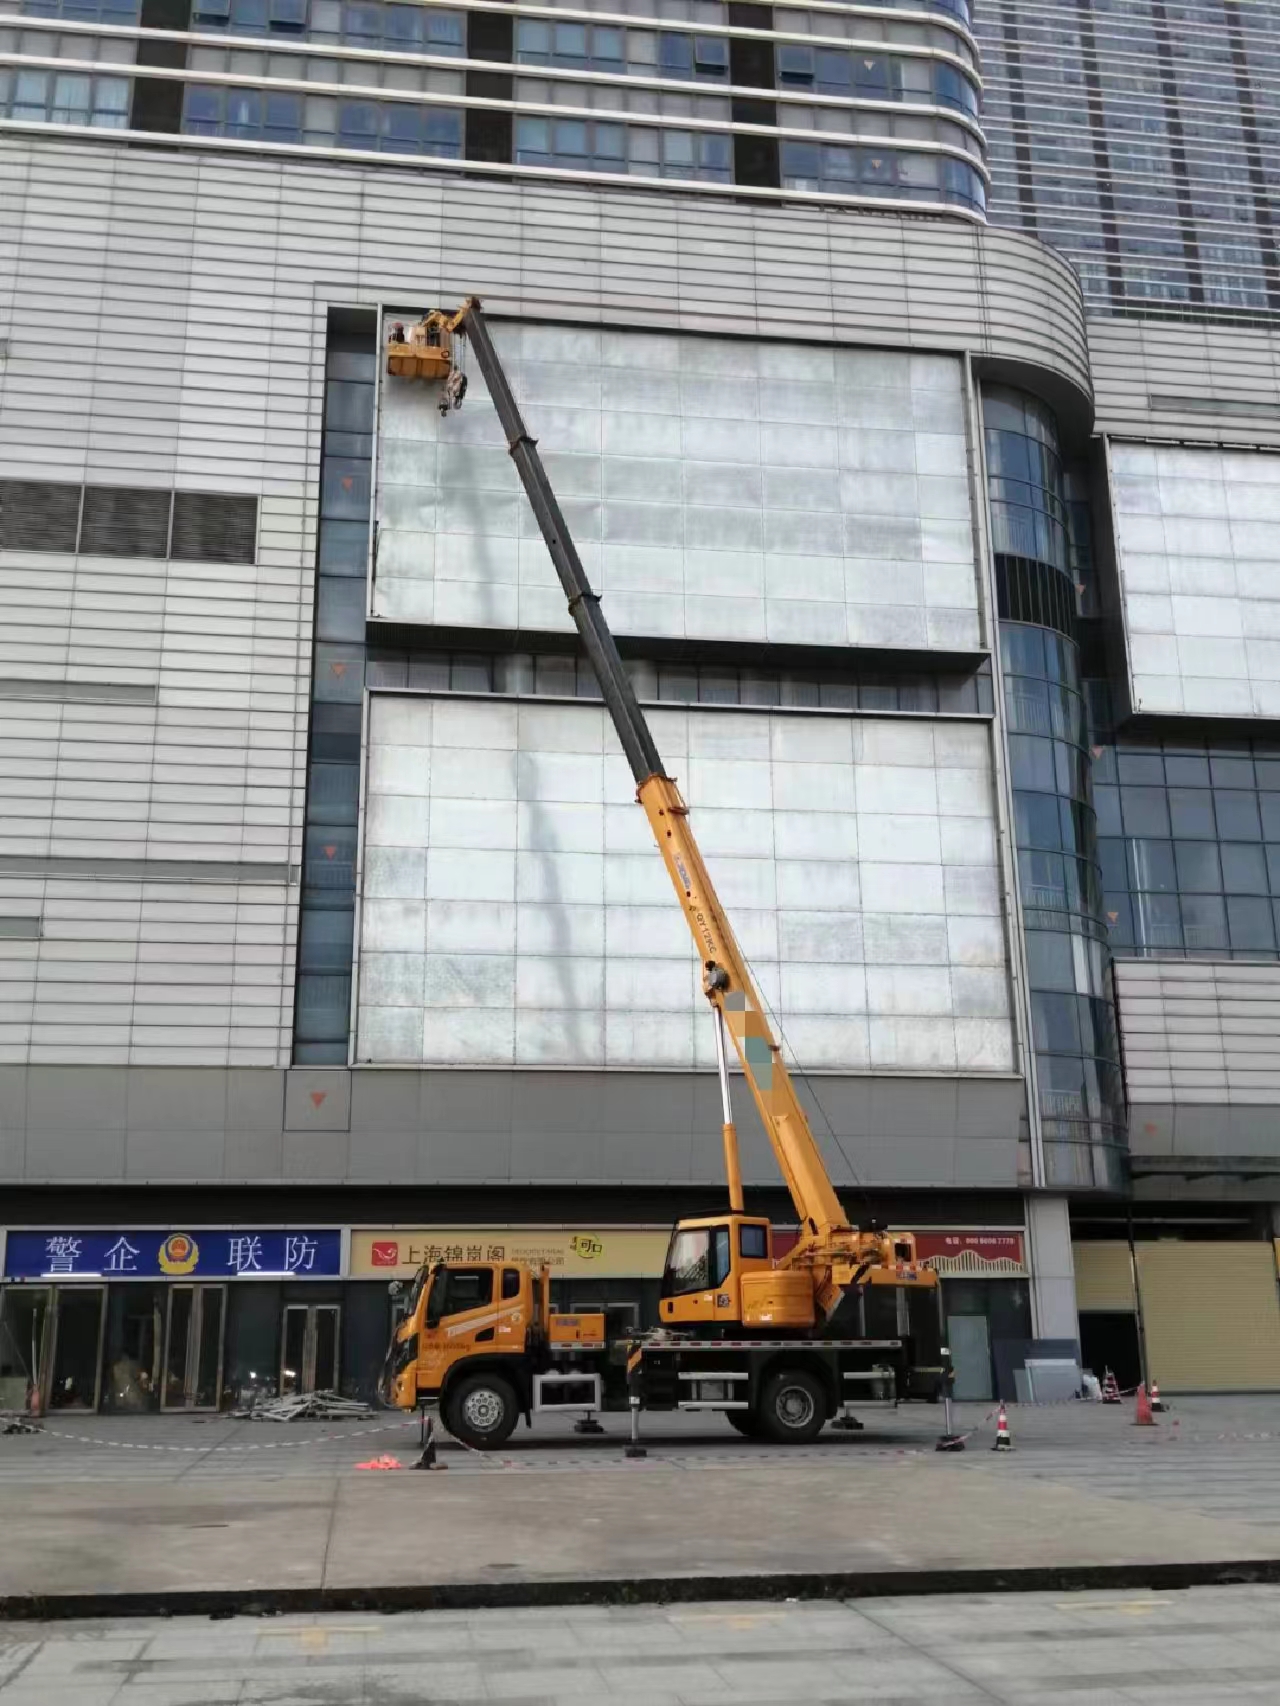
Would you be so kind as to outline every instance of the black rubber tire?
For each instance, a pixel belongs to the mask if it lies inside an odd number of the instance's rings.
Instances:
[[[462,1379],[448,1395],[443,1417],[447,1430],[457,1439],[476,1450],[494,1450],[504,1444],[515,1428],[520,1412],[516,1394],[510,1382],[503,1375],[478,1372]]]
[[[750,1410],[724,1412],[725,1418],[738,1433],[747,1438],[757,1440],[763,1437],[759,1418]]]
[[[762,1394],[758,1419],[762,1437],[778,1443],[809,1443],[820,1433],[828,1418],[827,1395],[820,1381],[804,1369],[783,1369],[769,1378]]]

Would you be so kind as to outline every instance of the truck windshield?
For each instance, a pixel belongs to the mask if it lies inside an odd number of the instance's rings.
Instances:
[[[419,1270],[413,1282],[407,1303],[405,1312],[406,1318],[411,1319],[415,1313],[425,1287],[429,1279],[431,1270],[425,1263]]]
[[[729,1227],[721,1227],[684,1229],[676,1231],[669,1249],[662,1287],[662,1296],[672,1296],[709,1289],[723,1284],[728,1277],[730,1266]]]

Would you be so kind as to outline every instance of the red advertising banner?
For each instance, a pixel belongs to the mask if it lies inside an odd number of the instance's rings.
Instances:
[[[918,1259],[935,1270],[942,1277],[1025,1277],[1027,1273],[1025,1262],[1024,1237],[1022,1230],[986,1231],[931,1230],[915,1233]],[[773,1242],[775,1260],[785,1254],[797,1241],[798,1233],[793,1229],[775,1228]]]
[[[1005,1231],[931,1231],[916,1233],[917,1254],[922,1264],[927,1264],[943,1276],[1006,1277],[1026,1275],[1023,1232],[1015,1230]]]

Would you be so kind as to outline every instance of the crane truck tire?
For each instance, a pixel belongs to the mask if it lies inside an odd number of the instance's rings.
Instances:
[[[447,1430],[464,1444],[476,1449],[495,1449],[505,1443],[515,1428],[519,1415],[518,1398],[509,1381],[500,1375],[478,1372],[462,1379],[447,1395],[443,1417]]]
[[[815,1376],[803,1369],[784,1370],[771,1376],[765,1384],[761,1399],[758,1420],[761,1436],[779,1443],[807,1443],[817,1436],[828,1418],[828,1400],[822,1384]]]

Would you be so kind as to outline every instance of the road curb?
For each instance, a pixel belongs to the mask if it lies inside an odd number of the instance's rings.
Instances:
[[[1280,1559],[1259,1560],[1065,1565],[983,1569],[875,1570],[561,1580],[421,1584],[412,1586],[144,1591],[121,1593],[0,1596],[0,1621],[61,1621],[75,1619],[199,1616],[217,1618],[346,1612],[385,1613],[590,1605],[653,1605],[718,1601],[854,1599],[984,1593],[1079,1592],[1280,1584]]]

